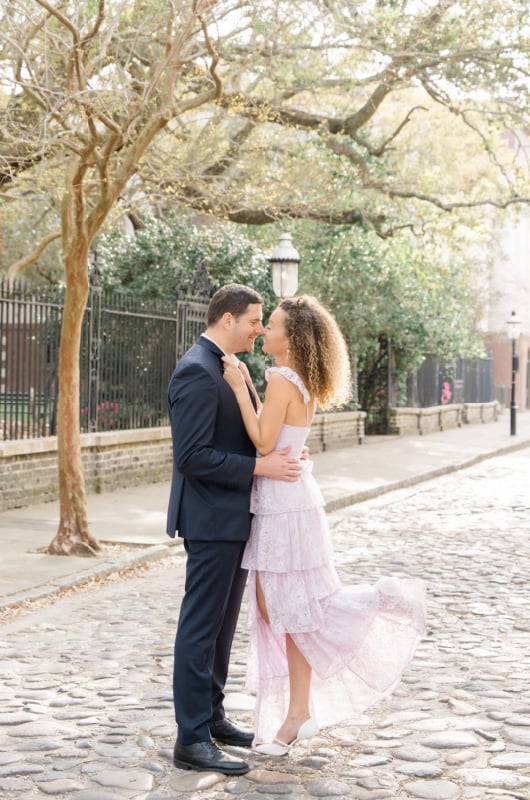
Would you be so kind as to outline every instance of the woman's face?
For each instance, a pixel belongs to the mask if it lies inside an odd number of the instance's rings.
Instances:
[[[286,357],[289,341],[285,331],[285,323],[287,315],[279,306],[271,315],[265,329],[265,333],[262,348],[263,352],[271,355],[275,357]]]

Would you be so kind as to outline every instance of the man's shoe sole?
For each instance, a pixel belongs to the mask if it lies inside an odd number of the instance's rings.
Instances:
[[[239,747],[244,747],[249,748],[252,746],[253,738],[248,741],[238,740],[236,741],[225,738],[216,737],[212,734],[216,741],[228,746]]]
[[[241,775],[247,773],[251,768],[247,765],[244,767],[226,770],[218,766],[203,766],[193,765],[186,762],[175,759],[173,759],[174,766],[179,769],[200,771],[215,772],[227,775]]]

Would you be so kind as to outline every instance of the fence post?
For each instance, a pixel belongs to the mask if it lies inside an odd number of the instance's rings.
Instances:
[[[358,350],[357,346],[353,346],[350,351],[351,374],[352,382],[352,395],[351,402],[352,406],[355,410],[359,410],[359,394],[358,371]]]
[[[101,274],[97,265],[97,252],[94,251],[89,278],[90,282],[89,299],[90,314],[89,335],[89,375],[88,398],[88,432],[97,432],[97,411],[99,395],[99,374],[100,352],[101,322],[101,296],[102,292],[101,281]]]
[[[386,418],[384,428],[385,435],[390,433],[390,427],[391,409],[396,405],[394,395],[395,395],[394,386],[395,361],[394,356],[394,351],[392,343],[392,339],[388,336],[387,343],[387,395]]]

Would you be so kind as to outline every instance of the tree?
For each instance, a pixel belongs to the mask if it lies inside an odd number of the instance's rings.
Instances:
[[[0,0],[0,100],[5,117],[1,135],[0,191],[15,204],[26,191],[43,194],[60,207],[60,228],[56,230],[48,222],[42,238],[10,266],[11,276],[38,258],[44,244],[59,235],[68,292],[61,339],[59,457],[61,519],[52,552],[94,551],[98,545],[88,532],[79,442],[77,357],[81,319],[88,290],[87,261],[90,244],[120,203],[126,211],[180,205],[235,222],[262,225],[278,219],[309,219],[373,230],[384,239],[403,227],[424,231],[434,213],[477,208],[508,208],[529,202],[528,176],[512,155],[524,149],[523,129],[527,124],[529,59],[525,10],[522,0],[369,0],[354,4],[346,0],[124,0],[90,0],[81,4],[66,0]],[[510,147],[503,147],[502,135],[508,135]]]
[[[88,294],[88,254],[92,242],[154,139],[172,122],[221,96],[217,56],[207,30],[213,13],[225,14],[232,4],[207,0],[167,3],[160,0],[125,2],[98,0],[82,4],[66,1],[59,4],[40,0],[3,0],[1,59],[8,88],[3,135],[3,156],[0,180],[5,187],[34,178],[41,163],[48,177],[53,174],[57,188],[62,182],[60,236],[66,283],[59,360],[58,453],[60,516],[57,534],[49,547],[50,554],[94,553],[101,547],[89,532],[79,430],[79,355],[81,324]],[[18,264],[10,272],[16,275]]]
[[[192,118],[180,133],[183,142],[194,141],[194,151],[174,151],[165,137],[159,141],[152,160],[143,164],[141,177],[153,198],[165,198],[238,223],[261,225],[282,219],[308,219],[375,230],[383,238],[406,226],[420,233],[443,213],[479,208],[484,210],[515,208],[530,201],[528,158],[528,119],[530,58],[525,4],[520,0],[434,0],[427,3],[335,0],[260,4],[247,11],[249,23],[244,35],[218,45],[224,60],[241,63],[240,73],[230,82],[208,117]]]
[[[197,226],[191,215],[183,213],[166,219],[151,219],[132,238],[116,229],[99,237],[97,244],[98,261],[105,286],[117,286],[121,292],[136,297],[170,299],[183,295],[201,295],[207,299],[219,286],[232,281],[250,284],[264,296],[266,306],[269,310],[274,302],[269,265],[262,251],[234,225],[216,224]]]

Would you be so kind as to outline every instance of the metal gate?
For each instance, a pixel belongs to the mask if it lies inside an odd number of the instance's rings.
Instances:
[[[82,431],[99,431],[167,425],[166,392],[169,378],[178,359],[206,327],[207,302],[195,299],[183,299],[168,303],[131,299],[116,292],[102,291],[96,271],[92,277],[88,301],[83,320],[80,356],[80,422]],[[59,344],[65,289],[30,288],[25,282],[2,279],[0,283],[0,439],[15,439],[53,435],[56,431]]]

